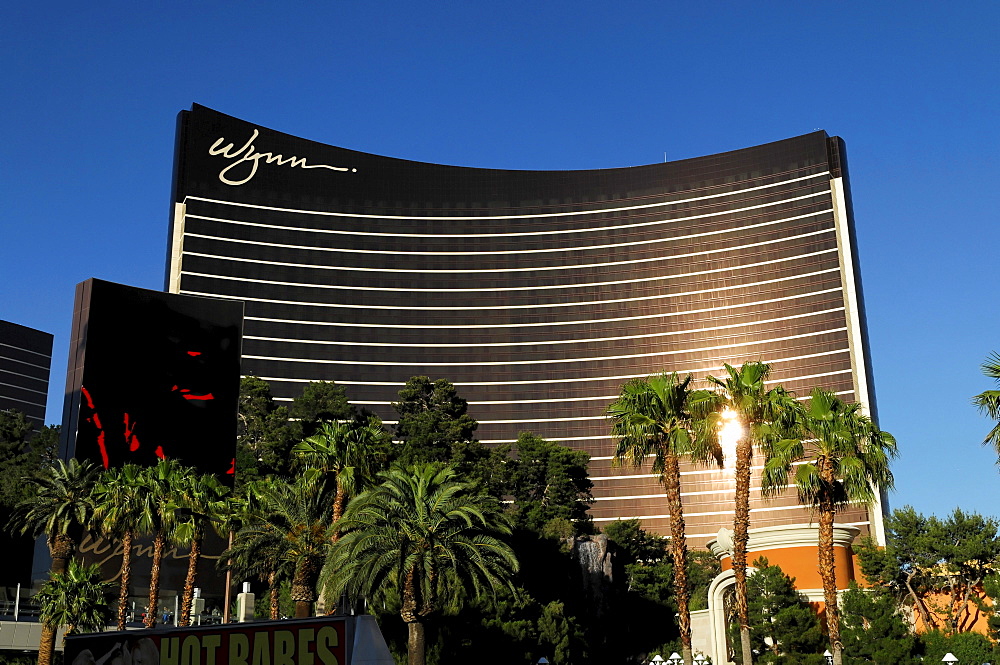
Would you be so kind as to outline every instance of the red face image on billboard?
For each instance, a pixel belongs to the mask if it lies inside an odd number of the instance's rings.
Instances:
[[[71,357],[70,390],[71,404],[66,429],[71,439],[75,433],[74,457],[94,460],[105,468],[130,463],[150,465],[167,456],[224,480],[233,476],[243,303],[152,291],[91,279],[78,286],[73,340],[76,358]]]

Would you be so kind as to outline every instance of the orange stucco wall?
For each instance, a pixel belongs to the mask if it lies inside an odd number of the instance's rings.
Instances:
[[[818,546],[802,546],[753,551],[748,553],[747,561],[750,565],[761,556],[766,557],[770,565],[778,565],[787,576],[794,578],[796,589],[819,589],[823,587],[818,568]],[[847,588],[849,582],[855,579],[854,553],[848,548],[834,547],[837,589]],[[731,568],[731,558],[727,556],[722,559],[721,563],[723,570]]]

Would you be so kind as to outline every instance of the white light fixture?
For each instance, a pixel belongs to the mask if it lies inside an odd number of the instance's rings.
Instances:
[[[953,664],[958,662],[959,660],[953,653],[949,652],[942,658],[942,662],[949,664]]]
[[[827,665],[832,665],[834,661],[834,659],[832,654],[828,649],[824,651],[823,655]]]

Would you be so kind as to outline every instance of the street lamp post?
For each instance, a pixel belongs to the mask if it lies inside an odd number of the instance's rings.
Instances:
[[[953,653],[949,652],[942,658],[942,662],[948,665],[955,665],[959,660]]]
[[[656,654],[652,659],[649,665],[658,665],[661,663],[665,662],[663,658],[658,654]]]
[[[673,652],[666,660],[672,665],[682,665],[683,659],[677,652]]]
[[[823,654],[825,661],[827,665],[833,665],[834,659],[832,654],[827,648]]]

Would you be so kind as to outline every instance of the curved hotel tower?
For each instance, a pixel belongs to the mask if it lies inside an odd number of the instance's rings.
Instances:
[[[614,446],[603,412],[626,380],[666,370],[703,377],[753,359],[772,363],[774,380],[803,395],[817,385],[874,408],[842,140],[820,132],[728,153],[647,166],[586,171],[507,171],[420,163],[352,151],[281,134],[196,105],[180,114],[167,285],[169,292],[227,297],[246,302],[242,371],[268,380],[277,399],[291,400],[309,380],[332,380],[346,387],[351,401],[392,421],[397,390],[413,374],[451,380],[467,400],[483,443],[513,442],[522,429],[590,453],[595,500],[591,512],[598,524],[621,517],[640,517],[646,529],[668,531],[662,490],[648,469],[612,468]],[[702,547],[732,521],[733,470],[685,467],[685,515],[692,546]],[[752,527],[806,524],[811,518],[792,493],[764,503],[753,482]],[[880,508],[855,507],[840,514],[839,521],[881,535]]]

